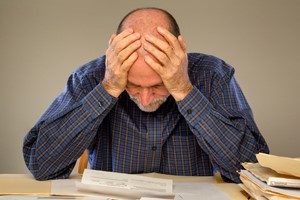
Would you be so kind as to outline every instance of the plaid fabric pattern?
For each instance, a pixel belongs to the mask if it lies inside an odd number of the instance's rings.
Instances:
[[[41,180],[60,178],[67,178],[71,172],[77,160],[86,148],[90,150],[89,161],[92,169],[129,173],[137,173],[156,172],[168,174],[201,176],[213,175],[214,171],[218,169],[224,178],[239,182],[237,171],[242,168],[240,163],[246,161],[256,161],[255,154],[259,152],[269,152],[267,145],[254,122],[251,110],[239,86],[234,77],[234,69],[223,61],[215,57],[196,53],[188,53],[190,79],[194,87],[192,91],[184,100],[177,102],[170,96],[167,100],[157,111],[150,113],[142,112],[129,97],[125,90],[118,98],[111,97],[102,87],[100,83],[104,76],[105,70],[105,55],[84,65],[70,75],[65,90],[58,96],[25,137],[23,147],[24,158],[27,166],[36,179]]]

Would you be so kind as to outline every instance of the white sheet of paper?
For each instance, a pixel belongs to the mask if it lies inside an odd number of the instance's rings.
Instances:
[[[0,200],[38,200],[37,198],[39,197],[31,196],[26,196],[10,195],[5,196],[7,195],[3,196],[0,196]]]
[[[173,199],[159,198],[155,198],[147,197],[143,197],[139,199],[142,200],[175,200],[172,198]]]
[[[82,191],[78,191],[76,187],[76,182],[78,182],[81,180],[77,179],[59,179],[57,180],[52,180],[51,193],[51,195],[60,196],[58,197],[63,198],[64,196],[77,198],[87,200],[105,200],[118,199],[113,196],[111,194],[110,196],[102,194],[96,193],[91,193]]]
[[[116,200],[114,199],[107,198],[91,197],[69,197],[51,196],[46,197],[30,196],[26,196],[12,195],[8,195],[6,196],[0,196],[0,200]]]
[[[81,182],[82,183],[76,183],[76,187],[81,191],[86,191],[119,196],[123,196],[132,198],[151,197],[172,197],[175,195],[172,193],[173,187],[173,181],[169,179],[152,178],[139,175],[127,174],[95,170],[85,169]]]
[[[231,198],[224,192],[214,184],[212,183],[175,183],[174,186],[175,200],[197,200],[201,199],[212,200],[220,200],[218,199],[226,200],[230,200]]]

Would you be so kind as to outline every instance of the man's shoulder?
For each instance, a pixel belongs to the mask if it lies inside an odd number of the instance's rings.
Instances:
[[[103,79],[103,78],[105,71],[105,56],[102,56],[90,61],[87,63],[82,65],[75,70],[74,73],[75,74],[81,79],[90,78],[94,78],[99,80]]]
[[[230,75],[234,72],[234,68],[223,60],[215,56],[201,53],[188,53],[189,68],[189,72],[197,74],[205,72],[209,72],[209,73],[223,77],[223,76]]]

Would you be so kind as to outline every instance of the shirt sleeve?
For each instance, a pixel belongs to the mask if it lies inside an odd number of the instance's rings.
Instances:
[[[259,152],[269,152],[268,147],[263,137],[260,133],[253,119],[252,112],[240,88],[233,75],[233,68],[230,74],[213,81],[211,96],[208,98],[201,93],[195,85],[187,97],[178,103],[179,110],[186,120],[191,130],[196,137],[198,143],[201,147],[209,156],[214,168],[218,170],[225,179],[229,179],[235,182],[240,182],[239,176],[237,172],[242,168],[241,163],[244,162],[251,162],[256,161],[255,154]]]
[[[75,165],[76,161],[84,151],[90,146],[100,124],[116,102],[116,98],[109,95],[100,84],[96,85],[93,89],[87,92],[82,83],[89,82],[75,72],[69,77],[67,85],[65,89],[54,101],[33,128],[29,132],[26,136],[23,143],[23,154],[26,165],[36,179],[43,180],[61,178],[67,178],[70,174]]]

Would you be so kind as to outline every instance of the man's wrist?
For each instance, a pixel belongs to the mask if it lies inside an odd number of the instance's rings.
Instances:
[[[119,90],[121,89],[116,89],[111,86],[111,84],[110,84],[106,81],[102,81],[102,86],[106,91],[108,93],[112,96],[116,98],[118,98],[118,96],[124,91]]]
[[[177,102],[183,100],[193,89],[193,85],[190,83],[188,84],[179,91],[181,92],[174,92],[172,95]]]

